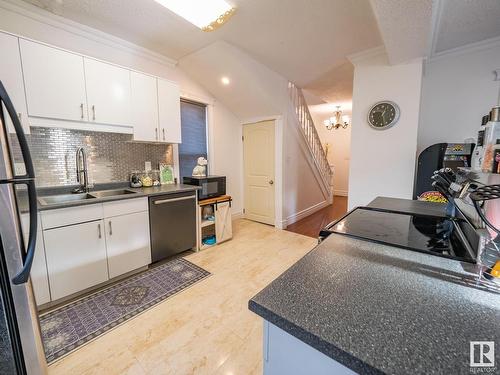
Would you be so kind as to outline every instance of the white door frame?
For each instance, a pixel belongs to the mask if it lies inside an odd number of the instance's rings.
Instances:
[[[275,129],[275,206],[275,227],[279,229],[284,229],[285,227],[283,221],[283,197],[284,193],[283,184],[284,177],[283,164],[283,116],[279,115],[274,115],[270,116],[265,116],[246,119],[241,125],[243,126],[265,121],[274,121]],[[244,178],[244,151],[242,146],[241,151],[241,158],[242,162],[241,169],[241,175],[242,187],[245,183]],[[242,202],[245,202],[244,192],[245,188],[242,188]]]

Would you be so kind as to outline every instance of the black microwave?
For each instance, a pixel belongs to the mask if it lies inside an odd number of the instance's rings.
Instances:
[[[191,176],[189,177],[183,177],[183,183],[197,186],[201,188],[198,192],[198,200],[201,200],[221,196],[226,194],[226,176],[209,176],[201,177]]]

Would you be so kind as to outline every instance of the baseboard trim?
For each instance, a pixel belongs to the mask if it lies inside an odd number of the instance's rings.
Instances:
[[[333,195],[340,196],[348,196],[348,191],[346,190],[333,190]]]
[[[310,207],[300,211],[287,217],[286,222],[285,220],[283,224],[285,229],[287,226],[292,224],[308,216],[329,205],[329,201],[325,200]]]
[[[232,220],[240,219],[244,218],[243,212],[241,211],[237,211],[239,212],[233,212],[232,215]]]

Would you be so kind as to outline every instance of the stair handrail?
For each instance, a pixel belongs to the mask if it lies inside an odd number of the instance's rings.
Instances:
[[[331,191],[333,172],[329,164],[327,156],[320,139],[315,126],[302,90],[290,81],[288,85],[291,101],[293,106],[304,137],[313,157],[313,159],[317,166],[323,181],[330,191]]]

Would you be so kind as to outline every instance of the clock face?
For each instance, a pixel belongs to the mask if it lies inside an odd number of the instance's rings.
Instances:
[[[375,104],[370,110],[368,114],[368,121],[370,125],[377,130],[381,130],[389,128],[395,124],[399,120],[400,110],[396,103],[389,101],[382,101]]]

